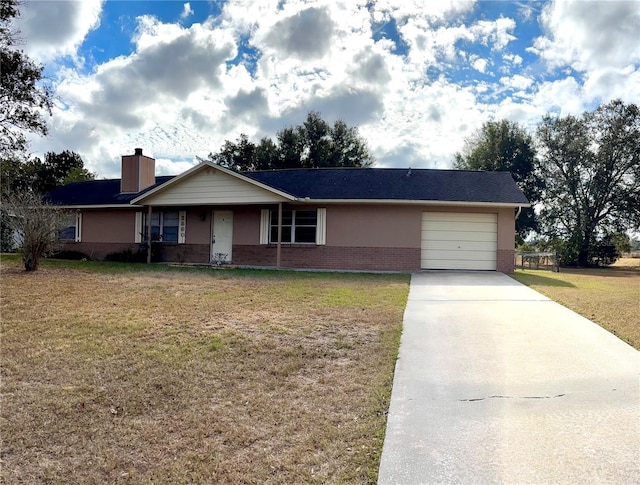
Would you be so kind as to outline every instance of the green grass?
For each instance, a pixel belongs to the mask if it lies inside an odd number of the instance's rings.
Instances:
[[[606,268],[582,269],[562,268],[559,273],[539,270],[517,270],[512,277],[597,323],[631,345],[640,350],[640,268],[634,260],[621,260],[614,266]]]
[[[375,483],[409,282],[408,275],[394,275],[222,269],[47,260],[35,274],[21,271],[19,257],[3,255],[0,262],[2,326],[0,434],[1,483]]]

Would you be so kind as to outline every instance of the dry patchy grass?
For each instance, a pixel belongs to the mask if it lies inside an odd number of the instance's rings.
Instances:
[[[512,277],[592,320],[640,350],[640,264],[634,258],[620,259],[616,264],[606,268],[583,269],[563,268],[559,273],[531,270],[518,270]]]
[[[22,272],[16,260],[2,258],[2,407],[0,419],[2,483],[363,483],[376,481],[404,306],[408,290],[408,277],[400,275],[375,276],[318,274],[240,273],[229,271],[116,271],[94,264],[49,264],[33,275]]]

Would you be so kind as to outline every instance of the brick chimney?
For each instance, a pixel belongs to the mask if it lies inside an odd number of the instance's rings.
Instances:
[[[136,193],[150,186],[155,184],[155,159],[144,155],[141,148],[135,148],[135,155],[123,155],[121,169],[121,193]]]

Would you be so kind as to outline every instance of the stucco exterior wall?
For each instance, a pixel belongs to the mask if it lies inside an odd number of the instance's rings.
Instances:
[[[142,154],[122,156],[121,165],[121,191],[127,193],[135,193],[145,188],[155,184],[155,160]]]
[[[259,244],[260,232],[260,220],[261,208],[255,207],[237,207],[233,209],[233,242],[234,246],[239,245],[250,245]]]
[[[108,209],[82,210],[82,231],[81,235],[82,241],[88,243],[92,242],[101,243],[133,243],[135,240],[135,208],[125,208],[121,209]]]
[[[395,205],[397,206],[371,205],[366,206],[346,205],[337,206],[327,205],[327,246],[346,247],[380,247],[413,248],[420,248],[420,211],[413,207]]]
[[[186,208],[186,234],[185,238],[188,244],[210,244],[211,236],[211,211],[207,208]],[[172,208],[168,210],[184,210],[180,208]]]

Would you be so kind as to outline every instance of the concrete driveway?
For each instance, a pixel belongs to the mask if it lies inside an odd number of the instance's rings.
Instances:
[[[640,353],[597,325],[501,273],[483,272],[424,272],[412,276],[379,474],[379,484],[482,483],[534,484],[549,483],[610,483],[623,484],[640,483]]]

